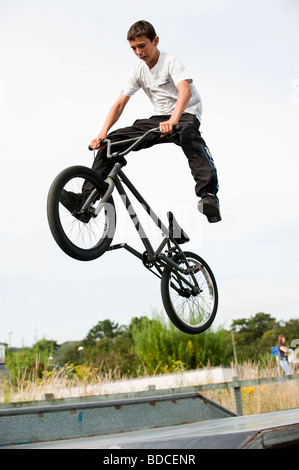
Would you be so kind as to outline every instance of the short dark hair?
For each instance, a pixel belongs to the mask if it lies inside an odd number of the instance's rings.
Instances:
[[[156,36],[156,32],[154,28],[149,22],[142,20],[140,20],[132,25],[129,30],[127,34],[127,40],[129,41],[133,41],[138,37],[144,36],[153,41]]]

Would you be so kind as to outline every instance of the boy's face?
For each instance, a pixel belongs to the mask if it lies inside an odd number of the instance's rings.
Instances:
[[[160,39],[156,36],[153,41],[152,41],[145,36],[141,36],[132,41],[129,41],[130,46],[136,55],[142,60],[151,68],[157,63],[159,56],[159,52],[157,48]]]

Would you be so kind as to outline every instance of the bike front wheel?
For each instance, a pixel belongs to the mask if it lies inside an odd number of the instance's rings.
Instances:
[[[187,274],[179,271],[174,268],[164,268],[161,281],[161,294],[164,307],[169,318],[176,327],[185,333],[192,334],[198,334],[203,332],[210,327],[214,320],[217,312],[218,304],[218,290],[214,276],[210,268],[205,261],[196,254],[189,252],[182,252],[172,259],[184,270],[188,270]]]
[[[92,170],[83,166],[73,166],[64,170],[56,177],[51,186],[49,191],[47,203],[47,212],[48,220],[51,232],[55,240],[59,246],[66,254],[75,259],[82,261],[88,261],[93,260],[101,256],[109,247],[112,241],[115,231],[116,222],[114,201],[111,195],[107,202],[103,204],[103,208],[97,216],[92,215],[97,204],[100,203],[101,195],[104,191],[105,185],[105,181]],[[80,217],[77,212],[67,209],[62,203],[65,191],[75,196],[81,193],[84,182],[89,182],[95,190],[95,198]]]

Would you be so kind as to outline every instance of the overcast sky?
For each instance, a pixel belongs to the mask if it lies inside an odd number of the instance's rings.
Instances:
[[[62,169],[75,164],[91,166],[93,157],[86,147],[99,131],[110,107],[119,95],[136,58],[128,46],[125,35],[131,24],[142,18],[152,22],[160,39],[159,49],[176,54],[190,71],[203,101],[202,133],[213,155],[218,170],[222,221],[212,225],[198,212],[193,180],[183,150],[171,144],[132,154],[128,158],[127,173],[163,220],[170,208],[192,240],[185,249],[197,252],[208,262],[215,274],[219,289],[219,308],[215,325],[229,327],[233,319],[249,317],[259,312],[269,313],[279,320],[298,318],[299,304],[298,222],[299,78],[299,2],[294,0],[222,0],[154,1],[147,3],[132,0],[103,2],[98,0],[0,0],[0,131],[1,177],[0,290],[1,310],[0,341],[10,342],[14,346],[29,346],[43,338],[63,341],[83,339],[96,322],[108,318],[121,324],[128,324],[132,318],[161,311],[160,282],[126,251],[109,252],[96,261],[86,263],[73,260],[61,251],[50,234],[46,216],[46,200],[50,183]],[[153,115],[152,105],[140,90],[130,101],[117,126],[129,125],[136,119]],[[115,242],[125,241],[137,248],[141,247],[122,207],[114,196],[120,210]]]

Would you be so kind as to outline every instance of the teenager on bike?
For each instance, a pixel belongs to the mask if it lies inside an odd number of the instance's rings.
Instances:
[[[201,98],[194,85],[192,77],[179,60],[175,57],[158,49],[159,39],[153,26],[146,21],[139,21],[132,25],[128,32],[127,37],[129,44],[133,51],[140,60],[136,64],[119,97],[112,107],[99,134],[91,143],[92,149],[99,149],[96,156],[92,169],[105,179],[115,164],[115,160],[106,158],[106,148],[99,143],[107,137],[113,142],[138,137],[153,128],[159,127],[162,134],[152,133],[147,140],[143,141],[136,150],[147,148],[160,143],[173,142],[181,147],[187,158],[195,183],[195,193],[201,198],[198,204],[198,210],[207,216],[209,222],[217,222],[221,220],[218,197],[217,199],[218,185],[217,172],[210,152],[199,131],[202,112]],[[139,119],[131,126],[108,133],[112,126],[117,122],[129,100],[141,87],[154,105],[154,115],[148,119]],[[70,192],[62,203],[70,210],[74,209],[75,200]],[[82,199],[85,192],[89,193],[92,188],[86,183],[83,187]],[[124,150],[125,146],[120,145],[114,147],[115,152]],[[180,129],[173,134],[174,125],[179,125]]]

